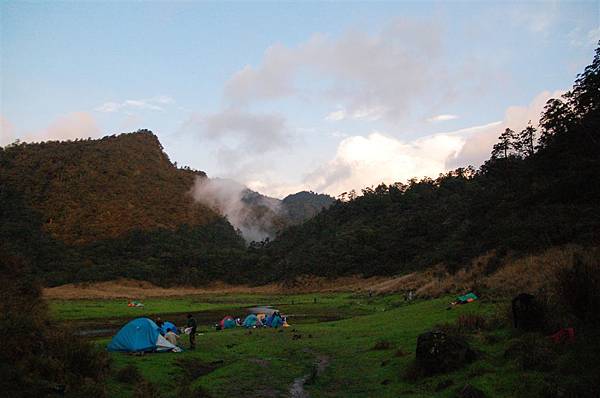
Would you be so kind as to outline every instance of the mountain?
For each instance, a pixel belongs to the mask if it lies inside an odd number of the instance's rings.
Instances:
[[[247,242],[258,242],[274,238],[289,226],[299,224],[314,216],[323,209],[331,205],[335,200],[331,196],[305,191],[290,195],[282,200],[266,196],[254,191],[239,183],[230,179],[212,178],[206,179],[198,178],[192,190],[194,198],[199,202],[226,216],[228,220],[241,234]]]
[[[195,177],[206,178],[204,172],[178,169],[170,162],[156,136],[147,130],[107,137],[97,140],[81,140],[66,142],[48,142],[8,146],[0,153],[1,159],[0,179],[6,187],[20,193],[31,208],[40,212],[44,218],[43,229],[56,239],[71,244],[84,244],[98,240],[118,237],[134,230],[168,229],[172,230],[181,225],[203,225],[215,220],[220,216],[212,210],[195,202],[189,192]]]
[[[324,209],[326,209],[334,203],[335,199],[329,195],[316,193],[307,191],[303,191],[290,195],[289,195],[282,200],[282,205],[283,211],[289,220],[291,225],[297,225],[315,216]]]
[[[17,143],[0,149],[0,238],[2,248],[15,255],[28,257],[48,284],[127,277],[150,280],[160,284],[177,283],[197,283],[214,279],[231,280],[239,283],[252,278],[252,270],[244,266],[246,245],[240,234],[249,242],[274,236],[288,226],[302,222],[333,201],[329,196],[310,193],[300,193],[281,200],[264,196],[230,180],[208,179],[204,172],[178,168],[169,160],[156,136],[146,129],[138,132],[111,136],[96,140],[87,139],[63,142]],[[197,191],[198,186],[210,186],[211,190]]]
[[[156,136],[147,130],[107,137],[97,140],[83,140],[10,145],[0,150],[0,240],[2,248],[15,255],[26,256],[49,285],[75,281],[109,279],[122,276],[151,280],[157,283],[193,283],[213,279],[229,279],[228,271],[240,278],[231,266],[245,250],[244,242],[225,218],[210,208],[195,201],[190,190],[196,179],[207,179],[203,172],[177,168],[170,162]]]

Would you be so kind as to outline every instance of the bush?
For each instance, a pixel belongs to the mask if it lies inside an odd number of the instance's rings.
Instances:
[[[465,314],[458,317],[457,322],[458,329],[464,332],[469,332],[481,330],[485,328],[487,324],[486,320],[483,316],[472,314]]]
[[[61,329],[49,320],[46,313],[47,309],[40,296],[40,290],[33,277],[31,270],[18,258],[5,254],[0,246],[0,270],[3,276],[3,287],[0,291],[0,335],[10,337],[0,342],[0,391],[7,396],[44,396],[58,394],[73,396],[92,396],[99,398],[106,395],[103,383],[109,367],[108,355],[83,339],[73,336],[71,331]]]
[[[555,367],[556,355],[548,338],[538,334],[531,333],[525,334],[511,341],[503,356],[508,359],[514,359],[519,367],[524,370],[539,370],[546,371],[551,370]]]
[[[560,302],[570,314],[574,315],[578,320],[587,324],[600,325],[600,283],[600,268],[597,263],[585,263],[580,256],[575,258],[573,267],[559,271],[557,277],[558,282],[557,291],[557,295]]]

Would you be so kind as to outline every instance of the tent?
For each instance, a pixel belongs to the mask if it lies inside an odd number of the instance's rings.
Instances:
[[[283,320],[281,316],[277,314],[271,314],[266,320],[266,325],[273,328],[277,328],[283,325]]]
[[[178,329],[173,323],[166,321],[164,322],[163,323],[161,328],[160,328],[163,335],[167,333],[168,329],[170,329],[177,334],[179,334],[179,330]]]
[[[159,328],[153,320],[146,318],[137,318],[124,325],[112,339],[106,348],[111,352],[153,352],[180,351],[180,349],[166,340],[159,332]]]
[[[259,321],[256,315],[254,314],[249,314],[245,319],[243,323],[243,326],[247,328],[251,328],[255,326],[256,326]]]
[[[236,323],[232,316],[226,316],[219,322],[221,329],[225,329],[234,328],[236,325]]]
[[[458,296],[457,300],[459,304],[463,304],[472,302],[478,299],[478,297],[473,293],[471,292],[467,294],[462,296]]]

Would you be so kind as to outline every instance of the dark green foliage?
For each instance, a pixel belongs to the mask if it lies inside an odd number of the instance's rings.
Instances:
[[[555,365],[556,355],[550,339],[541,335],[533,333],[527,333],[515,339],[511,342],[504,355],[506,359],[514,360],[519,367],[524,370],[543,370],[547,371],[553,369]]]
[[[109,369],[108,355],[90,343],[72,335],[72,331],[61,329],[47,319],[45,303],[41,300],[39,287],[35,282],[31,270],[22,259],[11,255],[0,245],[0,271],[3,276],[3,285],[0,291],[0,335],[4,336],[0,341],[0,390],[5,396],[28,397],[61,394],[74,397],[92,394],[96,397],[106,396],[103,381]]]
[[[290,224],[299,224],[311,218],[334,203],[335,199],[328,195],[305,191],[301,191],[292,195],[289,195],[283,199],[282,204],[284,210],[289,220]]]
[[[580,323],[587,324],[600,325],[600,264],[587,264],[577,257],[573,268],[565,269],[561,271],[558,277],[558,299],[560,303],[564,305],[569,313],[574,315]]]

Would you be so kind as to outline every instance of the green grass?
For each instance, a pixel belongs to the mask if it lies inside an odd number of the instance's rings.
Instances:
[[[269,296],[228,296],[228,302],[218,303],[215,296],[211,302],[196,302],[200,298],[146,300],[155,308],[161,308],[160,312],[190,310],[185,305],[209,306],[214,309],[267,303],[261,300],[274,300],[287,313],[302,312],[316,315],[299,323],[290,318],[291,328],[276,330],[268,329],[252,330],[238,329],[218,332],[205,326],[197,338],[198,350],[180,353],[148,354],[140,357],[122,354],[111,354],[115,370],[131,364],[137,367],[145,378],[158,386],[163,395],[175,397],[184,372],[176,365],[179,360],[193,359],[206,364],[221,361],[216,370],[194,380],[191,387],[201,387],[213,396],[286,396],[295,378],[309,374],[317,357],[326,357],[329,363],[324,372],[305,386],[312,397],[395,397],[400,396],[427,397],[431,396],[450,397],[467,382],[481,389],[490,397],[528,396],[543,376],[535,372],[522,372],[511,362],[504,359],[503,355],[510,332],[505,329],[473,334],[470,338],[472,345],[482,352],[482,358],[469,365],[449,374],[409,381],[403,375],[413,360],[417,336],[437,324],[454,321],[462,314],[490,314],[496,310],[492,303],[478,302],[446,310],[448,298],[405,304],[402,298],[396,295],[373,298],[348,294]],[[133,386],[110,380],[110,396],[127,397],[132,395]],[[338,312],[348,318],[339,321],[317,322],[322,313],[333,314]],[[435,392],[439,382],[451,379],[453,384],[445,390]],[[390,342],[390,349],[374,350],[374,345],[380,341]],[[53,303],[65,320],[65,302]],[[496,335],[495,343],[489,343],[485,335]],[[99,310],[94,313],[95,317],[109,316]],[[112,304],[95,302],[103,308],[108,309]],[[104,346],[110,339],[102,339],[97,342]],[[83,302],[76,302],[71,305],[77,309]],[[406,355],[395,355],[399,351]]]
[[[302,315],[319,314],[343,317],[380,310],[394,305],[395,301],[388,298],[371,299],[346,293],[293,295],[255,295],[251,294],[243,295],[239,294],[231,295],[196,295],[183,298],[155,298],[142,300],[144,307],[127,307],[128,299],[86,300],[49,300],[50,315],[56,320],[79,320],[128,317],[134,318],[140,316],[188,312],[213,311],[217,310],[227,312],[227,310],[238,311],[242,308],[257,305],[274,305],[289,312],[293,312]]]

